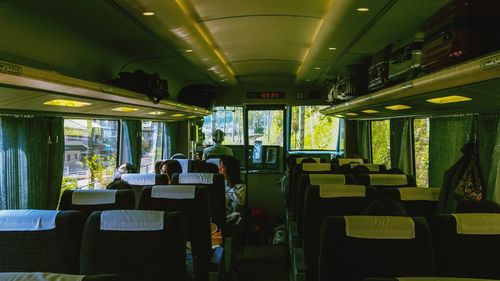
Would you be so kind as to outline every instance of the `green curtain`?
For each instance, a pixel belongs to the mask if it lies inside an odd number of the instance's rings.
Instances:
[[[500,194],[497,192],[495,197],[495,189],[498,174],[500,154],[500,115],[480,115],[478,118],[478,130],[479,152],[479,156],[481,172],[486,188],[486,198],[493,199]],[[500,189],[500,186],[496,187]]]
[[[1,209],[20,209],[24,208],[45,209],[55,209],[58,201],[61,188],[64,160],[64,143],[63,118],[35,117],[21,117],[7,116],[0,119],[0,187]]]
[[[371,161],[370,144],[370,122],[368,121],[358,121],[358,133],[357,131],[358,139],[358,149],[360,156],[364,159],[368,159],[370,163]]]
[[[177,123],[175,122],[166,122],[164,123],[163,148],[163,159],[169,159],[177,150],[177,143],[176,139],[177,131]]]
[[[413,174],[413,157],[412,140],[411,123],[411,119],[405,118],[399,118],[395,119],[390,119],[390,127],[391,135],[390,133],[391,163],[391,168],[398,168],[404,171],[405,174]]]
[[[344,141],[343,139],[344,147],[344,154],[347,155],[352,155],[354,154],[359,155],[358,134],[358,121],[352,120],[344,120]],[[341,145],[342,139],[339,143],[339,152],[341,149]],[[340,137],[342,137],[341,134]]]
[[[129,163],[140,169],[142,150],[142,122],[134,120],[122,120],[121,140],[122,142],[120,159],[121,163]]]

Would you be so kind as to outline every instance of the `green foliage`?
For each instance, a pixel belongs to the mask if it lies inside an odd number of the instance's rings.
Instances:
[[[372,147],[373,163],[378,164],[385,164],[387,168],[391,168],[390,147],[390,120],[384,120],[382,121],[371,121],[372,141]]]
[[[111,182],[111,176],[113,175],[116,164],[116,159],[115,155],[107,156],[102,155],[98,154],[93,154],[92,156],[88,156],[84,157],[84,164],[89,168],[90,174],[90,179],[89,188],[91,189],[95,188],[95,183],[99,183],[103,186],[105,186]]]
[[[415,157],[415,161],[416,177],[417,185],[423,187],[428,187],[429,183],[428,182],[429,155],[429,119],[428,118],[424,119],[414,119],[414,135]]]
[[[303,149],[335,150],[337,146],[337,138],[339,126],[339,119],[337,118],[326,116],[318,112],[325,107],[323,106],[304,106],[304,137],[302,150]],[[291,134],[291,149],[301,149],[299,144],[300,140],[299,127],[299,107],[292,107]]]

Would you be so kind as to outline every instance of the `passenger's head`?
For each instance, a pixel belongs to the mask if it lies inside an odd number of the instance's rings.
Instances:
[[[473,201],[475,200],[463,200],[459,201],[455,211],[455,213],[500,213],[500,205],[493,201],[489,200]]]
[[[204,161],[199,161],[195,164],[194,171],[196,173],[215,173],[215,174],[219,173],[219,168],[216,164],[210,163],[208,163]]]
[[[173,155],[172,155],[170,159],[188,159],[188,158],[185,154],[181,153],[177,153]]]
[[[172,179],[172,175],[176,173],[182,173],[182,168],[179,162],[175,160],[165,160],[160,166],[160,173],[162,174],[166,174],[168,178],[169,183],[170,183]]]
[[[125,163],[116,168],[114,176],[114,180],[120,180],[122,174],[133,173],[137,173],[138,171],[138,169],[134,166],[133,165],[128,163]]]
[[[239,162],[236,158],[229,156],[223,156],[220,161],[219,170],[219,171],[229,183],[231,185],[233,185],[241,182],[240,167]]]
[[[302,159],[301,164],[306,163],[317,163],[315,159],[311,158],[304,158],[306,159]]]
[[[219,129],[217,129],[213,131],[212,138],[215,143],[222,143],[224,139],[224,132],[221,130]]]
[[[397,201],[393,199],[389,198],[382,198],[374,201],[365,209],[363,213],[364,215],[383,216],[408,216],[407,212],[401,204]]]

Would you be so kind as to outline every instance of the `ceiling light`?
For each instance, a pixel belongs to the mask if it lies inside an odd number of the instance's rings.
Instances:
[[[402,110],[411,108],[411,106],[404,105],[400,104],[401,105],[395,105],[384,107],[391,110]]]
[[[184,116],[184,114],[179,113],[171,115],[171,117],[180,117]]]
[[[346,115],[351,116],[356,116],[359,114],[355,113],[346,113]]]
[[[310,82],[312,80],[310,79],[306,79],[307,82]]]
[[[190,53],[194,51],[191,49],[186,49],[185,51],[186,53]]]
[[[150,112],[147,114],[154,115],[162,115],[166,113],[162,111],[152,111],[154,112]]]
[[[333,50],[331,51],[338,49],[334,47],[327,48],[330,50]]]
[[[462,96],[452,95],[453,96],[448,96],[430,99],[426,100],[428,102],[438,104],[444,104],[449,103],[462,102],[472,100],[471,98]]]
[[[82,107],[91,105],[93,103],[84,102],[69,100],[60,99],[57,99],[53,100],[47,101],[42,104],[47,105],[58,106],[69,107]]]
[[[361,12],[367,12],[371,9],[365,7],[361,7],[356,9],[358,10],[356,11]]]
[[[129,112],[134,112],[139,110],[138,108],[126,107],[120,107],[116,108],[113,108],[112,111],[116,111],[128,113]]]
[[[156,14],[153,12],[143,12],[143,15],[146,16],[152,16]]]
[[[333,116],[336,116],[334,117],[342,118],[345,116],[338,114]]]
[[[188,118],[196,118],[198,116],[188,116]]]
[[[379,112],[375,110],[367,109],[369,110],[363,110],[362,112],[370,114],[377,113]]]
[[[320,70],[322,68],[318,67],[313,68],[316,70]]]

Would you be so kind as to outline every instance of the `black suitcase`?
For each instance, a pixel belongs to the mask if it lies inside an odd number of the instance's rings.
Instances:
[[[359,64],[353,64],[349,65],[343,70],[338,75],[336,88],[338,92],[338,96],[340,100],[348,100],[364,95],[368,92],[368,74],[367,65]]]
[[[417,34],[402,40],[394,44],[393,50],[391,53],[389,63],[389,72],[388,77],[391,84],[403,82],[415,78],[420,73],[421,67],[423,37],[424,37],[422,32],[418,32]]]
[[[169,97],[168,88],[168,84],[167,80],[161,79],[158,73],[150,74],[145,73],[143,70],[137,70],[132,73],[128,72],[121,72],[118,78],[111,80],[109,83],[113,85],[144,94],[152,101],[156,104],[162,99],[166,99]]]
[[[389,44],[376,54],[372,58],[370,66],[368,70],[369,79],[369,83],[368,87],[370,91],[375,91],[382,88],[386,87],[389,83],[388,72],[388,65],[392,47],[392,44]]]

